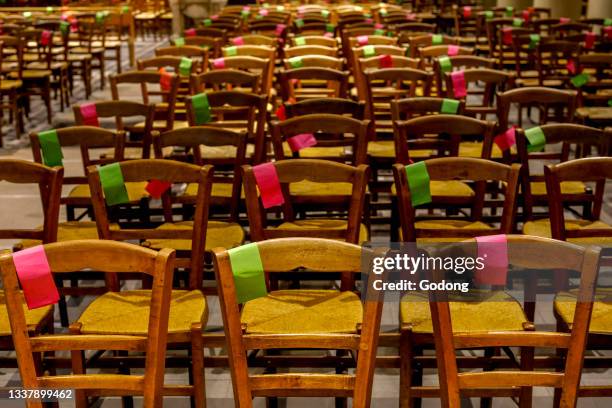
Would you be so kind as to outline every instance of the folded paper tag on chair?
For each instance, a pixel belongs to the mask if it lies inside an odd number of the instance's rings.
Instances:
[[[530,19],[530,10],[526,9],[522,11],[522,17],[525,22],[528,22]]]
[[[126,14],[129,13],[129,6],[123,6],[121,9],[120,13],[122,14]]]
[[[484,12],[485,18],[485,20],[491,20],[494,16],[494,15],[493,11],[489,10],[488,10]]]
[[[195,28],[191,28],[184,31],[185,36],[188,37],[196,36],[196,32]]]
[[[575,62],[573,59],[569,59],[567,62],[566,67],[569,73],[574,74],[576,74],[576,67]]]
[[[283,5],[279,5],[276,7],[276,11],[279,12],[281,12],[285,10],[285,7]]]
[[[285,30],[286,26],[285,24],[277,24],[276,27],[275,31],[276,35],[281,36]]]
[[[453,85],[454,92],[454,96],[458,98],[466,97],[467,91],[464,72],[462,71],[456,71],[451,73],[451,77]]]
[[[41,34],[40,44],[44,46],[46,46],[50,44],[52,36],[52,32],[48,30],[43,30]]]
[[[385,26],[384,25],[380,23],[376,23],[375,25],[374,23],[374,28],[377,30],[381,30],[385,28]]]
[[[298,46],[302,46],[306,45],[306,42],[304,38],[302,37],[295,37],[294,40],[295,45]]]
[[[450,56],[455,56],[459,54],[459,46],[455,45],[449,45],[447,51],[447,55]]]
[[[288,59],[289,64],[291,67],[292,68],[299,68],[303,67],[303,61],[301,57],[294,57]]]
[[[438,59],[439,65],[440,63],[440,68],[443,73],[452,71],[452,64],[450,58],[446,56],[442,56]]]
[[[505,12],[506,16],[508,17],[512,17],[514,12],[514,8],[511,6],[507,6]]]
[[[59,299],[59,294],[52,275],[50,266],[43,245],[34,246],[14,253],[12,257],[17,276],[21,285],[27,306],[30,310],[57,303]]]
[[[217,69],[224,69],[225,67],[225,59],[223,58],[217,58],[213,60],[213,67]]]
[[[257,243],[251,243],[228,250],[228,253],[234,279],[235,290],[238,303],[243,304],[250,300],[266,296],[267,290],[265,280],[265,275]]]
[[[612,26],[612,18],[605,18],[603,24],[605,27]]]
[[[327,10],[323,9],[322,11],[321,9],[321,15],[325,18],[327,18],[328,17],[330,13],[329,10]]]
[[[59,29],[60,27],[60,32],[64,35],[65,35],[69,32],[70,28],[70,23],[69,23],[65,21],[61,21],[60,24]]]
[[[504,151],[509,149],[516,144],[516,135],[515,126],[511,127],[504,132],[498,135],[494,138],[494,142],[500,149],[500,150]]]
[[[411,21],[417,20],[416,19],[416,14],[414,13],[406,13],[406,20]]]
[[[505,27],[501,29],[502,33],[502,41],[504,45],[511,45],[512,43],[512,28],[510,27]]]
[[[335,31],[335,25],[330,23],[326,24],[326,32],[329,33],[334,33]]]
[[[160,87],[162,91],[170,91],[170,90],[172,86],[172,75],[165,70],[164,68],[160,68],[159,72],[160,74]]]
[[[48,14],[52,14],[54,12],[54,8],[51,6],[47,6],[46,9],[46,13]]]
[[[393,60],[391,55],[381,55],[379,58],[379,68],[392,68],[393,66]]]
[[[232,46],[224,49],[225,56],[236,56],[237,54],[237,48],[236,46]]]
[[[211,121],[211,110],[207,95],[204,93],[200,93],[200,94],[192,96],[191,100],[194,113],[195,125],[201,125],[207,123]]]
[[[507,239],[505,235],[501,234],[500,235],[482,236],[475,238],[478,248],[478,257],[483,259],[484,268],[475,271],[474,280],[476,284],[485,285],[505,285],[507,281],[508,265],[508,254]]]
[[[603,33],[605,36],[607,40],[612,39],[612,26],[607,26],[603,28]]]
[[[207,27],[212,26],[212,19],[207,19],[203,20],[203,25]]]
[[[363,56],[366,57],[371,57],[375,55],[375,49],[373,45],[367,45],[363,47]]]
[[[431,45],[439,45],[443,44],[443,39],[442,35],[438,34],[435,34],[431,36]]]
[[[385,35],[385,30],[383,29],[375,29],[374,31],[374,35],[383,36]]]
[[[250,8],[248,7],[244,7],[241,11],[241,16],[245,19],[249,17],[250,13]]]
[[[183,46],[185,45],[185,41],[183,37],[179,37],[174,40],[174,45],[177,46]]]
[[[173,183],[156,179],[152,179],[146,184],[145,189],[149,194],[152,198],[158,199],[169,189],[170,189]]]
[[[316,145],[317,141],[313,133],[305,133],[303,134],[299,134],[294,136],[287,139],[287,142],[290,148],[294,153],[305,148],[311,147]]]
[[[512,25],[515,27],[521,27],[523,24],[523,19],[519,18],[514,18],[512,22]]]
[[[471,17],[472,13],[472,8],[469,6],[464,6],[463,9],[463,17],[466,18],[466,19]]]
[[[457,114],[460,103],[458,100],[444,98],[441,105],[440,113],[445,114]]]
[[[70,23],[70,31],[74,33],[78,32],[78,21],[75,19],[73,19]]]
[[[413,207],[432,202],[430,190],[430,179],[425,161],[421,161],[409,165],[405,167],[408,184],[410,189],[411,201]]]
[[[570,22],[571,20],[570,18],[566,17],[560,17],[559,19],[559,23],[562,24],[566,24]]]
[[[536,34],[530,34],[529,39],[530,37],[529,49],[535,49],[540,41],[540,35]]]
[[[281,205],[285,202],[282,192],[277,172],[274,163],[265,163],[253,167],[253,173],[260,192],[260,196],[262,201],[263,206],[265,209]]]
[[[596,37],[596,36],[594,32],[588,32],[586,33],[585,34],[585,43],[584,47],[587,49],[593,49]]]
[[[285,105],[283,104],[277,108],[275,112],[276,117],[281,121],[287,120],[286,119],[286,112]]]
[[[190,76],[193,61],[190,58],[184,57],[181,60],[179,67],[179,71],[180,75],[185,76]]]
[[[589,80],[589,75],[585,73],[581,73],[571,78],[571,82],[574,87],[579,88],[585,85]]]
[[[233,40],[232,38],[232,42],[235,46],[239,46],[244,45],[244,40],[242,36],[238,36],[240,37],[235,37]]]
[[[369,40],[368,36],[367,35],[357,36],[357,42],[359,46],[364,46],[368,44]]]
[[[543,150],[546,143],[546,138],[541,128],[539,127],[536,127],[525,130],[525,136],[529,143],[528,142],[527,150],[530,152],[535,152]]]
[[[304,23],[303,19],[296,19],[295,22],[296,27],[301,28],[303,27],[305,23]]]
[[[54,166],[63,166],[62,158],[63,160],[63,155],[61,147],[56,130],[49,130],[42,132],[38,133],[38,138],[43,157],[43,163],[47,166],[53,167]]]
[[[265,9],[260,9],[258,15],[264,17],[262,16],[267,16],[269,14],[269,10]]]
[[[83,124],[89,126],[93,126],[98,127],[100,126],[97,112],[96,103],[85,103],[80,106],[80,112],[83,119]]]
[[[106,203],[111,206],[113,205],[122,204],[129,202],[129,198],[120,165],[119,163],[111,163],[111,164],[100,166],[98,170],[101,184],[103,189]]]
[[[28,11],[24,11],[23,13],[23,17],[26,19],[28,19],[32,17],[32,12]]]

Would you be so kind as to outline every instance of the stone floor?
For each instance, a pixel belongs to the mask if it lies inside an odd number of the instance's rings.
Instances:
[[[21,186],[15,186],[0,183],[0,226],[5,227],[29,227],[41,224],[41,208],[38,198],[38,191]],[[232,388],[228,369],[206,369],[206,387],[208,408],[233,407]],[[386,369],[377,371],[375,377],[372,406],[377,408],[398,407],[398,370]],[[25,136],[20,140],[15,140],[10,126],[6,125],[4,131],[6,149],[0,149],[0,158],[16,158],[30,160],[31,154]],[[64,164],[66,168],[66,174],[82,174],[80,155],[77,149],[64,149]],[[281,402],[281,406],[294,407],[310,407],[314,404],[321,408],[334,407],[332,399],[291,399]],[[549,329],[554,328],[554,319],[551,313],[550,299],[541,303],[537,311],[538,328]],[[45,115],[41,104],[34,101],[29,130],[42,130],[50,127],[45,121]],[[397,328],[398,305],[394,303],[387,303],[383,315],[383,330],[393,330]],[[584,377],[584,384],[601,384],[612,383],[612,371],[586,371]],[[1,369],[0,374],[0,387],[16,387],[20,385],[19,375],[15,370]],[[221,319],[217,298],[209,298],[210,310],[209,327],[221,327]],[[535,393],[534,406],[538,407],[552,404],[551,391],[546,389],[537,389]],[[72,114],[70,109],[63,113],[57,112],[58,107],[56,102],[53,126],[69,125],[72,121]],[[604,408],[612,405],[611,399],[581,399],[579,405],[583,407]],[[182,370],[167,370],[166,381],[170,383],[184,383],[188,378]],[[145,57],[151,54],[154,47],[158,45],[151,42],[139,41],[137,48],[137,57]],[[78,302],[70,300],[70,317],[74,320],[91,299],[85,299]],[[189,401],[184,398],[167,398],[166,407],[189,407]],[[95,100],[110,99],[109,89],[96,90],[91,99]],[[120,400],[116,398],[109,398],[97,404],[104,407],[120,407]],[[495,399],[493,407],[511,407],[515,405],[510,399]],[[434,371],[426,371],[425,384],[432,384],[438,381]],[[84,95],[82,87],[77,87],[72,102],[82,101]],[[611,200],[607,198],[605,211],[607,220],[612,219]],[[0,407],[22,406],[21,402],[2,400]],[[440,403],[436,400],[425,400],[423,407],[437,407]],[[387,233],[374,231],[374,238],[378,241],[384,241]],[[0,249],[10,247],[13,242],[0,240]],[[465,400],[464,406],[479,405],[477,400]],[[255,407],[265,407],[264,401],[256,399]],[[60,403],[62,408],[74,406],[70,401]],[[98,78],[94,78],[94,84],[99,84]],[[135,406],[141,406],[137,397]],[[61,218],[66,217],[62,211]]]

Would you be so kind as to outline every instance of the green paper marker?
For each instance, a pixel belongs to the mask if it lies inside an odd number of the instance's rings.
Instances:
[[[523,20],[519,18],[514,18],[512,24],[515,27],[521,27],[523,23]]]
[[[540,36],[537,34],[530,34],[530,42],[529,47],[530,49],[534,49],[540,41]]]
[[[63,160],[63,155],[61,147],[56,130],[51,130],[38,133],[38,138],[43,156],[43,163],[47,166],[53,167],[54,166],[63,166],[62,158]]]
[[[612,18],[606,18],[605,20],[604,18],[604,22],[603,25],[606,26],[612,26]]]
[[[512,6],[507,6],[505,12],[506,16],[509,17],[513,16],[513,14],[514,10]]]
[[[375,35],[385,35],[385,31],[382,29],[375,29],[374,34]]]
[[[375,49],[373,45],[367,45],[363,47],[363,56],[366,57],[371,57],[375,55],[376,54]]]
[[[589,75],[585,73],[581,73],[571,78],[571,80],[570,80],[574,87],[579,88],[583,86],[587,83],[589,79]]]
[[[447,114],[457,114],[460,102],[457,100],[444,98],[442,102],[441,107],[440,113]]]
[[[192,105],[194,113],[195,121],[196,125],[202,125],[211,121],[211,111],[207,95],[205,93],[201,93],[192,97]]]
[[[433,36],[432,34],[431,43],[433,45],[440,45],[443,43],[443,39],[442,35],[438,34],[434,34]]]
[[[185,39],[183,37],[179,37],[174,40],[175,47],[176,46],[184,46],[185,44]]]
[[[411,196],[412,205],[415,207],[422,204],[430,203],[432,200],[430,190],[430,180],[425,161],[421,161],[407,166],[405,168],[406,173]]]
[[[204,27],[205,26],[211,26],[212,24],[212,20],[210,19],[207,19],[203,20]]]
[[[325,18],[327,18],[329,16],[330,12],[327,10],[323,9],[322,11],[321,9],[321,15]]]
[[[485,18],[487,20],[489,20],[493,18],[494,16],[494,12],[489,10],[484,12]]]
[[[294,68],[299,68],[303,67],[303,61],[301,57],[292,57],[294,58],[289,58],[288,61],[291,67]]]
[[[233,275],[237,299],[238,303],[245,303],[250,300],[266,296],[267,290],[265,280],[265,275],[257,243],[252,243],[231,249],[228,252]]]
[[[294,37],[294,42],[296,46],[302,46],[306,44],[306,42],[304,38],[300,37],[296,37],[295,39]]]
[[[544,133],[540,127],[536,127],[525,130],[525,136],[529,143],[527,147],[528,152],[535,152],[543,150],[546,143],[546,139]]]
[[[129,6],[123,6],[121,9],[121,14],[127,14],[129,11]]]
[[[329,32],[334,33],[335,31],[335,25],[334,25],[330,23],[329,23],[327,24],[326,25],[326,32]]]
[[[295,20],[296,27],[301,28],[303,27],[305,23],[304,23],[303,19],[296,19],[296,22]]]
[[[443,73],[452,71],[452,63],[449,57],[447,56],[443,56],[438,59],[440,66],[440,68]]]
[[[188,76],[191,74],[192,60],[189,58],[183,57],[181,60],[179,67],[179,71],[180,75],[184,76]]]
[[[226,56],[236,56],[237,54],[237,48],[234,46],[230,46],[232,47],[227,47],[224,51]]]
[[[54,10],[53,7],[49,6],[47,6],[46,9],[46,13],[48,14],[52,14]]]
[[[106,203],[110,206],[129,202],[129,198],[120,165],[120,163],[112,163],[104,166],[100,166],[98,170],[100,179],[104,193]]]

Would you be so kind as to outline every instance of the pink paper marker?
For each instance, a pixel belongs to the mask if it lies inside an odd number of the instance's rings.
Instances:
[[[277,24],[276,27],[276,35],[282,35],[286,27],[286,25],[284,24]]]
[[[41,45],[45,46],[49,45],[52,36],[52,32],[48,30],[43,30],[41,34],[41,39],[40,41]]]
[[[573,59],[569,59],[567,62],[566,67],[569,73],[574,74],[576,73],[576,67],[575,62]]]
[[[406,19],[411,21],[416,19],[416,14],[414,13],[407,13],[406,15]]]
[[[458,98],[465,97],[467,94],[465,78],[463,71],[454,71],[451,75],[454,91],[454,96]]]
[[[525,22],[528,22],[530,18],[530,11],[526,9],[522,11],[522,17]]]
[[[213,67],[217,69],[224,69],[225,67],[225,63],[224,58],[217,58],[213,60]]]
[[[376,23],[374,26],[375,29],[384,29],[384,25],[380,23]]]
[[[365,21],[365,23],[369,24],[373,24],[373,19],[371,18],[366,18]]]
[[[465,18],[467,18],[471,17],[472,11],[471,7],[469,6],[464,6],[463,9],[463,17]]]
[[[570,22],[571,20],[570,18],[566,17],[560,17],[559,19],[559,23],[561,24],[565,24]]]
[[[43,246],[39,245],[34,247],[23,250],[13,254],[13,260],[19,281],[23,290],[24,296],[29,309],[33,309],[57,303],[59,299],[59,294],[52,276],[51,270]]]
[[[334,34],[330,32],[326,32],[324,35],[324,37],[332,38],[334,35]]]
[[[302,149],[314,146],[318,143],[314,135],[310,133],[306,133],[304,134],[299,134],[294,136],[287,139],[287,142],[290,148],[294,153]]]
[[[263,16],[267,16],[269,12],[267,9],[260,9],[259,12],[260,15]]]
[[[596,37],[595,33],[591,32],[587,32],[586,34],[585,32],[585,48],[588,49],[592,49],[594,46],[595,39]]]
[[[190,28],[190,29],[185,30],[185,36],[196,36],[196,30],[194,28]]]
[[[503,133],[496,136],[494,139],[495,144],[500,148],[500,150],[504,151],[509,149],[516,144],[515,126],[513,126],[507,130]]]
[[[240,37],[235,37],[232,41],[233,44],[237,46],[240,46],[244,45],[244,40],[242,36],[238,36]]]
[[[89,126],[93,126],[98,127],[100,126],[96,107],[95,103],[88,103],[81,105],[80,110],[83,119],[83,124]]]
[[[262,203],[265,209],[284,204],[284,198],[282,193],[278,176],[274,163],[265,163],[252,167],[256,182],[259,188]]]
[[[476,270],[474,277],[475,283],[486,285],[505,285],[507,280],[508,266],[508,245],[506,236],[502,234],[501,235],[483,236],[475,238],[478,246],[478,256],[484,264],[484,268],[480,270]]]
[[[363,36],[358,36],[357,39],[358,44],[361,46],[367,45],[369,41],[369,39],[367,35],[361,35]]]
[[[447,51],[447,55],[450,56],[455,56],[459,54],[459,46],[455,45],[449,45]]]

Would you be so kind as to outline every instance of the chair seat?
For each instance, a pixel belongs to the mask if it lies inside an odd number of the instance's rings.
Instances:
[[[298,182],[292,183],[289,185],[290,195],[305,196],[330,195],[352,195],[352,183],[342,182],[320,183],[307,180],[303,180]]]
[[[158,130],[165,130],[167,125],[167,120],[155,120],[153,123],[153,129]],[[188,121],[176,121],[176,119],[173,123],[173,130],[178,129],[189,127]],[[143,131],[145,126],[145,122],[143,121],[130,126],[130,129],[137,131]]]
[[[367,152],[368,156],[376,158],[395,158],[396,156],[394,142],[392,141],[372,141],[368,143]],[[425,158],[429,157],[434,153],[432,150],[422,149],[416,149],[414,150],[409,150],[409,154],[411,158]]]
[[[561,194],[581,194],[585,193],[586,184],[578,181],[565,181],[561,183]],[[531,195],[547,196],[547,191],[545,182],[530,182],[531,190]]]
[[[270,292],[267,296],[251,300],[244,305],[241,316],[241,322],[246,325],[246,332],[254,334],[277,334],[352,333],[356,332],[357,325],[362,322],[363,307],[360,299],[354,292],[341,292],[333,290],[281,290]]]
[[[23,82],[19,80],[1,80],[0,83],[0,91],[3,91],[17,89],[23,86]]]
[[[594,120],[612,120],[612,107],[582,107],[576,109],[576,115],[580,118],[586,118]]]
[[[148,197],[148,194],[145,189],[147,182],[126,182],[125,184],[128,196],[131,202],[138,201],[143,198]],[[91,197],[91,194],[89,185],[82,184],[74,187],[69,193],[68,198],[74,198]]]
[[[550,219],[542,219],[540,220],[526,222],[523,227],[523,234],[543,237],[552,238]],[[609,225],[601,221],[577,220],[565,220],[565,230],[602,229],[612,229],[612,226]],[[612,237],[587,237],[585,238],[569,238],[567,241],[580,244],[607,245],[612,245]]]
[[[277,229],[290,230],[306,230],[327,229],[342,230],[347,228],[347,221],[338,219],[307,219],[305,220],[297,220],[290,222],[285,222],[276,227]],[[359,239],[359,243],[365,242],[369,240],[368,230],[364,224],[360,224]]]
[[[449,301],[452,322],[453,332],[478,332],[501,331],[523,331],[523,326],[528,320],[519,302],[507,293],[503,292],[492,292],[486,295],[488,299],[481,301]],[[433,334],[432,322],[427,293],[410,293],[402,298],[400,305],[400,320],[402,324],[410,324],[413,332]]]
[[[42,69],[44,70],[32,69],[33,70],[28,69],[22,71],[22,79],[43,79],[51,76],[52,72],[50,70]],[[12,79],[18,78],[18,72],[10,72],[7,76]]]
[[[346,155],[344,146],[317,147],[315,146],[302,149],[299,152],[299,157],[304,158],[332,157],[343,157]],[[290,158],[293,153],[287,143],[283,143],[283,152],[286,157]]]
[[[34,62],[27,64],[26,68],[32,70],[46,70],[48,67],[48,64],[44,62]],[[52,62],[50,67],[49,68],[52,70],[62,69],[66,69],[68,68],[68,64],[64,62]]]
[[[142,157],[143,149],[139,147],[128,147],[124,149],[124,160],[128,160],[141,159]],[[170,146],[162,148],[162,152],[164,156],[168,156],[172,154],[173,150],[173,146]],[[110,149],[103,153],[101,157],[108,158],[114,158],[114,149]],[[151,145],[150,152],[150,157],[153,158],[155,157],[154,149]]]
[[[69,221],[65,222],[58,223],[58,230],[57,241],[60,242],[88,239],[99,239],[97,227],[95,221]],[[20,243],[23,248],[27,248],[42,244],[40,240],[23,239]],[[116,224],[111,224],[110,229],[117,229],[120,227]]]
[[[200,146],[200,151],[203,158],[208,159],[232,159],[236,158],[237,148],[231,145],[227,145],[225,146]],[[245,157],[252,157],[256,147],[252,144],[247,144],[246,148]]]
[[[211,196],[216,197],[223,197],[228,198],[232,197],[232,189],[233,187],[231,183],[213,183],[211,192]],[[188,196],[196,196],[199,185],[195,183],[188,184],[184,194]],[[244,198],[244,190],[242,187],[241,192],[241,198]]]
[[[476,194],[471,187],[466,183],[461,181],[453,180],[442,181],[438,180],[430,181],[430,192],[432,196],[472,197]],[[392,195],[396,195],[396,185],[392,183],[391,187],[391,191]]]
[[[612,289],[606,288],[602,288],[596,290],[589,330],[592,333],[601,333],[608,334],[612,333]],[[554,310],[557,316],[563,320],[570,328],[574,318],[575,307],[578,294],[578,289],[565,292],[560,292],[555,296],[554,305]]]
[[[516,80],[516,85],[520,87],[536,86],[553,87],[560,87],[565,83],[561,80],[550,79],[548,80],[544,80],[541,86],[538,78],[520,78]]]
[[[24,310],[26,322],[29,331],[32,331],[38,328],[45,318],[51,313],[53,313],[53,306],[51,305],[35,309],[29,310],[24,298],[22,298],[22,305]],[[11,330],[5,298],[4,292],[0,292],[0,336],[11,336]]]
[[[205,250],[209,251],[215,248],[220,247],[228,249],[241,245],[244,241],[245,237],[245,232],[239,224],[219,221],[208,221],[206,233],[206,241]],[[190,239],[150,239],[144,243],[154,249],[168,248],[187,251],[191,250],[192,242]],[[183,221],[174,223],[165,223],[156,228],[165,230],[172,229],[193,229],[193,221]]]
[[[148,334],[149,312],[151,297],[151,290],[132,290],[119,292],[109,292],[95,299],[79,317],[78,322],[82,324],[80,333],[87,334],[110,334],[143,335]],[[205,297],[200,290],[174,290],[171,292],[170,313],[168,327],[168,333],[182,333],[189,332],[192,324],[201,322],[204,326],[207,319],[207,306]]]
[[[459,146],[459,156],[464,157],[481,158],[482,156],[483,142],[461,142]],[[494,159],[499,159],[503,157],[502,152],[496,144],[493,144],[491,156]],[[512,153],[516,154],[516,150],[514,147],[510,149]]]
[[[447,220],[442,219],[438,220],[423,220],[415,222],[415,228],[425,230],[432,229],[455,230],[462,229],[491,230],[493,227],[485,223],[478,221],[474,222],[470,221],[456,220]],[[464,240],[467,238],[463,237],[456,238],[450,237],[437,238],[431,237],[426,237],[424,238],[417,238],[417,243],[429,243],[440,242],[444,243],[453,242],[459,242]],[[401,239],[401,228],[399,234]]]
[[[93,54],[104,53],[105,49],[102,47],[90,47],[92,48],[86,47],[75,47],[70,49],[70,53],[79,54]]]

